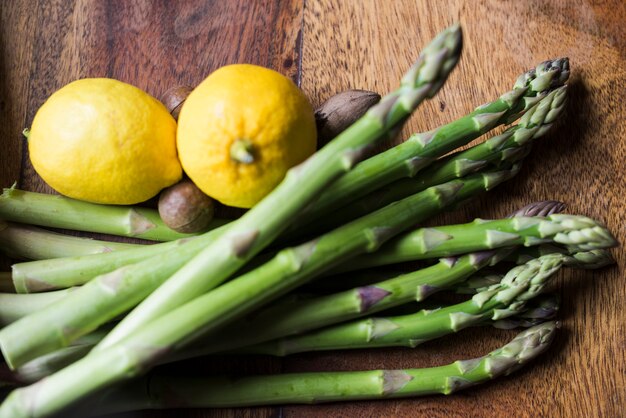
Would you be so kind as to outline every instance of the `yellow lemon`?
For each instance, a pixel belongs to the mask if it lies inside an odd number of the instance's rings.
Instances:
[[[254,65],[237,64],[223,67],[214,72],[193,90],[182,106],[178,121],[177,145],[180,160],[185,171],[192,180],[203,192],[226,205],[245,208],[251,207],[271,191],[284,177],[289,168],[298,164],[316,151],[316,129],[313,109],[305,96],[291,80],[275,71]]]
[[[138,88],[113,79],[96,78],[76,80],[55,92],[39,109],[33,121],[28,142],[30,158],[37,173],[53,188],[60,193],[73,198],[97,203],[120,204],[132,204],[144,201],[154,196],[162,189],[178,181],[182,176],[182,169],[177,157],[176,144],[176,122],[161,103]]]

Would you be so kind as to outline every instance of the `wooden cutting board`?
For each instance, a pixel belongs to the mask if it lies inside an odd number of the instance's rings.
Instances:
[[[496,191],[439,220],[446,223],[501,216],[532,201],[550,199],[566,201],[570,211],[603,220],[622,242],[626,241],[624,225],[626,140],[623,96],[626,91],[626,3],[619,1],[444,1],[410,0],[382,1],[276,0],[254,1],[131,1],[5,0],[0,2],[2,25],[0,29],[0,131],[2,142],[0,181],[5,187],[17,180],[20,187],[30,190],[52,192],[32,170],[21,131],[30,124],[37,109],[51,93],[74,79],[85,77],[113,77],[133,84],[158,97],[172,85],[195,85],[213,70],[227,63],[248,62],[273,68],[295,79],[315,105],[342,89],[357,88],[386,92],[395,86],[399,78],[432,36],[453,22],[461,22],[466,42],[462,60],[438,96],[421,107],[405,128],[404,137],[412,132],[428,130],[458,117],[510,89],[517,75],[547,58],[569,55],[572,67],[569,107],[561,127],[537,144],[519,176]],[[511,376],[452,396],[311,406],[132,413],[122,416],[161,417],[265,416],[310,417],[452,416],[613,417],[626,416],[626,291],[623,250],[616,249],[617,266],[595,271],[564,271],[555,286],[562,299],[562,329],[550,352],[527,368]],[[415,348],[298,355],[283,359],[253,358],[240,360],[208,359],[181,366],[211,372],[261,373],[298,371],[422,367],[482,355],[506,341],[515,333],[489,329],[476,329]]]

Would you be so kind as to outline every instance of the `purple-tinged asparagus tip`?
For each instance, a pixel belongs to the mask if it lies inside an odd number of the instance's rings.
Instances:
[[[541,216],[543,217],[563,212],[566,208],[566,204],[559,201],[549,200],[544,201],[534,202],[523,207],[512,213],[508,217],[510,218],[523,216],[524,217]]]

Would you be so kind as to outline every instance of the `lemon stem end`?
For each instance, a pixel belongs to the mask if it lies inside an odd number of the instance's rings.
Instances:
[[[251,141],[246,139],[238,139],[233,142],[230,148],[230,157],[235,161],[245,164],[250,164],[254,162],[254,147]]]

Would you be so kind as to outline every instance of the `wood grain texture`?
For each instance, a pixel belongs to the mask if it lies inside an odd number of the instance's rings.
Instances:
[[[302,64],[302,89],[319,101],[348,87],[384,91],[391,89],[425,43],[441,29],[458,20],[464,28],[464,51],[460,64],[437,97],[420,108],[404,130],[404,134],[432,129],[468,112],[510,88],[517,75],[545,59],[569,55],[573,67],[568,113],[562,126],[539,143],[517,179],[460,210],[438,218],[436,222],[456,222],[501,216],[534,200],[555,199],[567,202],[570,211],[604,220],[622,243],[626,238],[623,224],[625,183],[626,131],[622,123],[626,114],[620,97],[626,86],[626,67],[623,22],[626,17],[624,2],[608,1],[596,4],[585,1],[458,1],[438,2],[421,1],[359,2],[321,0],[306,2]],[[501,417],[505,416],[552,417],[622,417],[626,403],[626,316],[622,301],[626,294],[623,250],[614,251],[619,265],[596,272],[568,271],[561,273],[557,288],[563,299],[562,317],[563,327],[557,341],[548,354],[526,370],[496,382],[449,397],[435,396],[422,399],[289,407],[284,409],[285,416],[311,417],[452,416]],[[285,360],[284,371],[422,367],[482,355],[509,339],[513,333],[485,329],[466,332],[410,350],[390,350],[298,355]]]
[[[391,89],[428,40],[441,29],[458,20],[464,26],[465,48],[460,64],[438,96],[423,106],[409,122],[403,134],[431,129],[460,116],[509,89],[519,73],[545,59],[566,54],[571,59],[573,70],[567,118],[560,128],[539,143],[517,179],[459,211],[442,216],[433,222],[447,222],[500,216],[533,200],[558,199],[567,202],[571,211],[604,220],[623,243],[626,239],[622,218],[624,214],[626,139],[623,123],[626,113],[621,98],[626,86],[626,7],[622,1],[459,1],[397,0],[390,2],[367,0],[165,1],[128,1],[4,0],[0,2],[0,132],[3,141],[0,179],[5,187],[17,179],[26,190],[51,191],[31,169],[21,133],[45,99],[64,84],[81,77],[108,76],[129,82],[157,96],[175,84],[195,85],[216,67],[233,62],[249,62],[271,67],[297,80],[316,105],[332,94],[351,87],[384,92]],[[507,378],[450,397],[436,396],[417,399],[276,408],[147,412],[127,414],[118,417],[173,417],[254,416],[315,417],[448,416],[621,417],[626,403],[626,334],[624,252],[615,250],[618,266],[594,272],[565,271],[556,284],[563,301],[563,328],[550,353],[525,370]],[[466,332],[410,350],[402,349],[297,355],[283,360],[256,358],[239,361],[218,358],[176,366],[184,371],[268,373],[272,372],[417,367],[441,364],[484,354],[514,335],[510,332],[482,329]]]
[[[215,69],[226,64],[247,62],[273,68],[297,81],[298,75],[303,4],[301,0],[228,1],[108,0],[4,1],[0,2],[2,16],[0,54],[1,131],[3,144],[0,177],[3,186],[9,186],[18,179],[21,188],[34,191],[53,192],[34,171],[29,161],[22,129],[30,124],[38,108],[53,92],[73,80],[88,77],[112,77],[132,84],[157,97],[174,85],[196,85]],[[271,373],[280,371],[280,361],[275,359],[233,360],[215,358],[176,367],[183,371],[237,373]],[[234,410],[149,412],[123,415],[154,417],[270,417],[279,413],[277,407]],[[3,270],[8,270],[8,261],[3,259]]]

